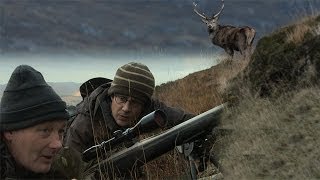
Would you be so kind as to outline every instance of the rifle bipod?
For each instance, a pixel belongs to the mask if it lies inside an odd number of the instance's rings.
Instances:
[[[177,146],[177,150],[181,153],[184,154],[185,158],[187,158],[189,162],[190,172],[190,173],[192,180],[196,180],[198,176],[199,172],[203,172],[207,168],[207,164],[209,159],[209,153],[208,153],[206,148],[204,148],[204,144],[207,139],[199,139],[189,143],[184,143],[183,145],[179,146]]]

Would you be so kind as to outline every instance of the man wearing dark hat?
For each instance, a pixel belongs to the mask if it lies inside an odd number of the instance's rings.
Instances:
[[[16,68],[12,74],[1,99],[0,112],[0,131],[1,135],[0,148],[1,152],[0,161],[1,165],[0,172],[0,179],[10,178],[15,179],[32,179],[44,177],[49,173],[54,158],[57,153],[62,147],[63,137],[66,121],[69,117],[66,108],[66,104],[45,81],[41,73],[37,71],[33,68],[27,65],[21,65]]]
[[[134,125],[139,119],[157,109],[161,109],[166,113],[168,121],[168,127],[171,127],[193,117],[193,115],[185,112],[178,108],[169,107],[157,100],[152,98],[155,86],[154,76],[146,65],[139,63],[132,62],[119,67],[112,82],[101,85],[85,98],[77,107],[78,115],[76,116],[67,132],[66,139],[66,145],[76,150],[81,153],[88,148],[103,141],[110,139],[114,131],[121,129],[125,129]]]

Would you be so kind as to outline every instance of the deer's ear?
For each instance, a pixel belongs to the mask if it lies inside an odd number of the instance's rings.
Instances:
[[[201,18],[202,22],[203,22],[207,24],[208,21],[205,19]]]

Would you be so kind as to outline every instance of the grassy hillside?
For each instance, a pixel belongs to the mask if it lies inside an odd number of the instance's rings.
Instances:
[[[227,100],[230,104],[224,113],[218,129],[229,130],[227,134],[218,136],[217,141],[213,142],[211,152],[219,157],[220,169],[215,169],[215,173],[222,171],[226,179],[320,179],[320,142],[319,137],[320,133],[320,101],[319,74],[320,70],[318,57],[320,53],[317,45],[319,37],[319,17],[308,17],[289,26],[282,28],[263,38],[259,41],[252,58],[242,61],[238,59],[231,60],[224,60],[219,64],[206,70],[192,74],[180,80],[161,85],[157,89],[156,96],[169,104],[181,107],[193,113],[199,113],[207,110]],[[176,159],[175,153],[162,158],[172,161]]]

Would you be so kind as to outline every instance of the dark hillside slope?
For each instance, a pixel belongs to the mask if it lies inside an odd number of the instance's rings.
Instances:
[[[89,51],[117,52],[123,50],[130,50],[146,52],[164,50],[168,52],[179,52],[183,53],[201,50],[212,50],[212,46],[219,50],[211,44],[208,38],[206,28],[197,15],[193,11],[192,0],[174,0],[170,1],[164,0],[123,0],[119,1],[111,0],[104,1],[78,0],[2,0],[0,4],[0,48],[2,53],[15,52],[29,52],[33,53],[56,52],[56,51],[77,53]],[[225,8],[220,18],[221,24],[229,24],[237,26],[249,25],[257,29],[257,39],[280,26],[289,22],[302,14],[310,14],[320,8],[320,2],[315,0],[303,1],[296,0],[266,1],[260,0],[254,1],[227,0],[225,4]],[[204,0],[198,2],[202,11],[209,15],[220,8],[221,1]]]

